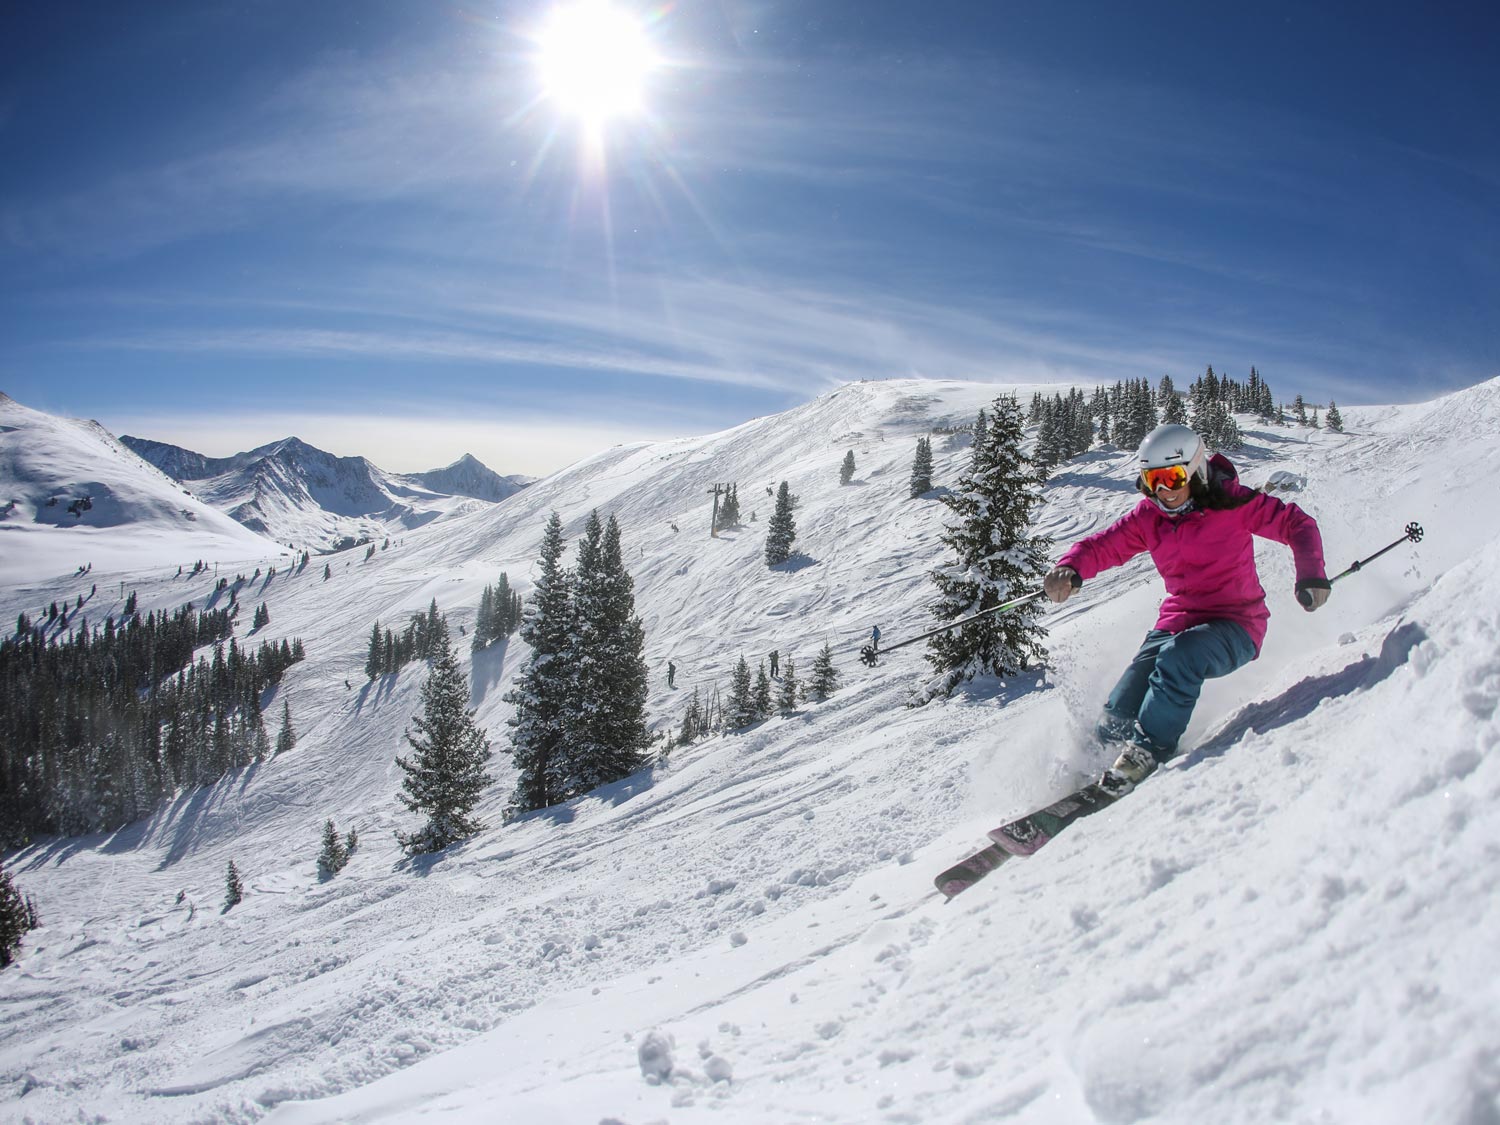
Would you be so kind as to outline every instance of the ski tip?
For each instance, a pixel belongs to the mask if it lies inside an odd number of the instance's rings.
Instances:
[[[935,881],[935,885],[946,901],[950,901],[960,893],[972,884],[967,881],[956,879],[940,879]]]

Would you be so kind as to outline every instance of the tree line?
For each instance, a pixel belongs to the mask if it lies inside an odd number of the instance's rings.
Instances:
[[[262,696],[304,652],[301,640],[263,643],[253,652],[232,637],[232,609],[197,611],[191,603],[173,612],[162,611],[75,632],[51,641],[37,628],[0,641],[0,817],[5,845],[18,845],[38,834],[71,834],[112,830],[147,814],[167,795],[217,781],[225,772],[273,756],[262,716]],[[212,657],[199,651],[212,644]]]
[[[448,637],[446,619],[439,613],[435,597],[424,614],[413,614],[399,635],[388,628],[382,629],[378,620],[374,622],[368,642],[364,670],[368,680],[396,672],[413,660],[427,660],[435,656]]]

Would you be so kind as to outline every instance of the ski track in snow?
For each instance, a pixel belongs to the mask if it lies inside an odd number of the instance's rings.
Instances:
[[[1500,992],[1490,964],[1499,933],[1500,556],[1492,491],[1500,450],[1464,436],[1497,430],[1500,380],[1421,406],[1345,410],[1347,434],[1247,426],[1248,449],[1232,456],[1252,485],[1282,471],[1306,483],[1291,498],[1319,517],[1331,574],[1421,521],[1428,534],[1338,585],[1327,609],[1308,616],[1293,603],[1290,553],[1273,543],[1258,550],[1273,617],[1262,659],[1206,689],[1181,756],[1133,796],[946,904],[929,881],[999,822],[1059,795],[1102,766],[1082,732],[1153,616],[1161,584],[1144,560],[1101,577],[1048,617],[1053,670],[906,709],[926,670],[915,645],[867,670],[855,657],[875,623],[889,644],[930,627],[928,570],[942,562],[940,503],[905,498],[916,436],[972,418],[1001,388],[970,383],[856,383],[794,410],[706,438],[611,449],[482,512],[408,533],[372,559],[346,553],[243,586],[239,599],[271,608],[264,639],[300,636],[308,649],[266,710],[290,701],[299,746],[108,836],[40,841],[6,861],[44,918],[0,983],[0,1121],[401,1121],[434,1115],[520,1122],[1450,1122],[1481,1125],[1500,1119]],[[618,515],[648,641],[654,720],[674,729],[693,689],[725,688],[735,661],[790,653],[803,679],[825,640],[837,651],[842,689],[826,703],[676,752],[667,764],[560,807],[500,826],[514,774],[505,757],[505,692],[525,653],[517,639],[472,658],[475,707],[496,746],[485,833],[437,859],[403,860],[391,834],[414,819],[396,804],[401,733],[417,709],[423,666],[369,682],[361,672],[371,621],[397,629],[435,598],[457,632],[502,570],[526,593],[546,512],[558,510],[571,543],[592,507]],[[236,559],[223,535],[123,493],[118,556],[102,533],[72,562],[56,539],[86,529],[0,529],[0,614],[14,615],[100,587],[85,611],[97,623],[135,589],[145,610],[210,601],[215,576],[175,577],[176,565],[207,557],[232,578],[276,557],[252,541]],[[1126,454],[1097,450],[1060,468],[1038,520],[1058,547],[1119,517],[1131,503]],[[800,500],[795,563],[764,567],[765,487],[785,479]],[[315,876],[320,828],[328,816],[362,838],[349,868],[327,883]],[[745,526],[710,539],[707,487],[738,480]],[[28,471],[58,477],[99,434],[42,420],[59,453]],[[1462,478],[1423,492],[1387,466],[1466,464]],[[938,437],[934,481],[951,485],[968,453],[965,440]],[[232,857],[247,881],[245,902],[222,914],[223,870]],[[839,487],[838,463],[852,447],[856,479]],[[675,691],[663,684],[668,656],[680,665]]]

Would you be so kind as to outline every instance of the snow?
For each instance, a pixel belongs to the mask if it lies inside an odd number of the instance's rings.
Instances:
[[[1245,425],[1249,446],[1233,456],[1247,482],[1297,481],[1293,499],[1321,520],[1331,573],[1396,539],[1411,519],[1428,533],[1338,584],[1326,609],[1307,615],[1293,602],[1290,554],[1273,543],[1258,552],[1273,615],[1262,659],[1207,689],[1180,756],[1124,801],[945,905],[931,876],[984,842],[985,830],[1054,796],[1103,765],[1080,733],[1153,617],[1162,587],[1147,564],[1105,574],[1048,616],[1053,669],[910,710],[903,705],[926,676],[917,645],[866,669],[854,656],[875,623],[889,644],[926,629],[943,507],[905,494],[916,437],[971,418],[998,387],[910,380],[852,384],[795,410],[704,438],[612,448],[485,510],[413,531],[366,562],[362,550],[254,585],[272,612],[266,638],[302,637],[309,653],[280,688],[300,732],[298,747],[109,836],[40,841],[5,861],[44,919],[0,981],[0,1121],[371,1121],[646,1122],[1493,1122],[1500,1113],[1500,989],[1491,965],[1499,934],[1500,555],[1495,480],[1500,379],[1426,405],[1344,410],[1347,434]],[[593,506],[619,517],[653,667],[652,716],[675,727],[694,687],[724,686],[738,657],[790,652],[804,677],[825,639],[836,649],[843,686],[827,703],[674,753],[668,764],[505,827],[500,818],[514,775],[497,753],[484,834],[438,858],[405,861],[391,834],[416,823],[397,803],[397,755],[426,671],[418,664],[369,684],[360,671],[372,619],[396,627],[435,598],[457,629],[502,570],[524,594],[547,512],[558,510],[571,542]],[[214,577],[176,578],[178,562],[230,562],[241,538],[205,554],[204,528],[140,501],[132,523],[96,533],[87,577],[46,541],[84,528],[0,529],[0,621],[98,585],[97,620],[134,588],[144,610],[206,600]],[[1062,546],[1119,516],[1131,502],[1126,454],[1106,449],[1071,462],[1049,486],[1040,526]],[[476,714],[504,750],[507,688],[524,654],[516,640],[471,659]],[[797,494],[798,560],[767,570],[761,556],[774,483]],[[345,871],[320,883],[315,860],[325,818],[362,841]],[[737,480],[746,527],[709,538],[710,487]],[[87,434],[55,428],[56,463],[31,451],[26,473],[50,486]],[[935,482],[956,480],[967,442],[934,434]],[[244,903],[222,914],[224,869],[232,857],[247,884]],[[855,450],[854,483],[838,486],[839,462]]]

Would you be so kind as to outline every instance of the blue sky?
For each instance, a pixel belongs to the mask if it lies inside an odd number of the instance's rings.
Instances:
[[[640,114],[609,122],[601,143],[541,91],[536,38],[553,4],[364,0],[7,2],[0,46],[0,389],[27,404],[220,456],[288,435],[398,471],[434,468],[470,450],[500,472],[545,473],[614,442],[709,432],[794,405],[849,379],[916,376],[1077,383],[1258,368],[1279,395],[1352,404],[1419,400],[1500,374],[1500,10],[1482,3],[945,2],[696,0],[634,8],[657,56]]]

